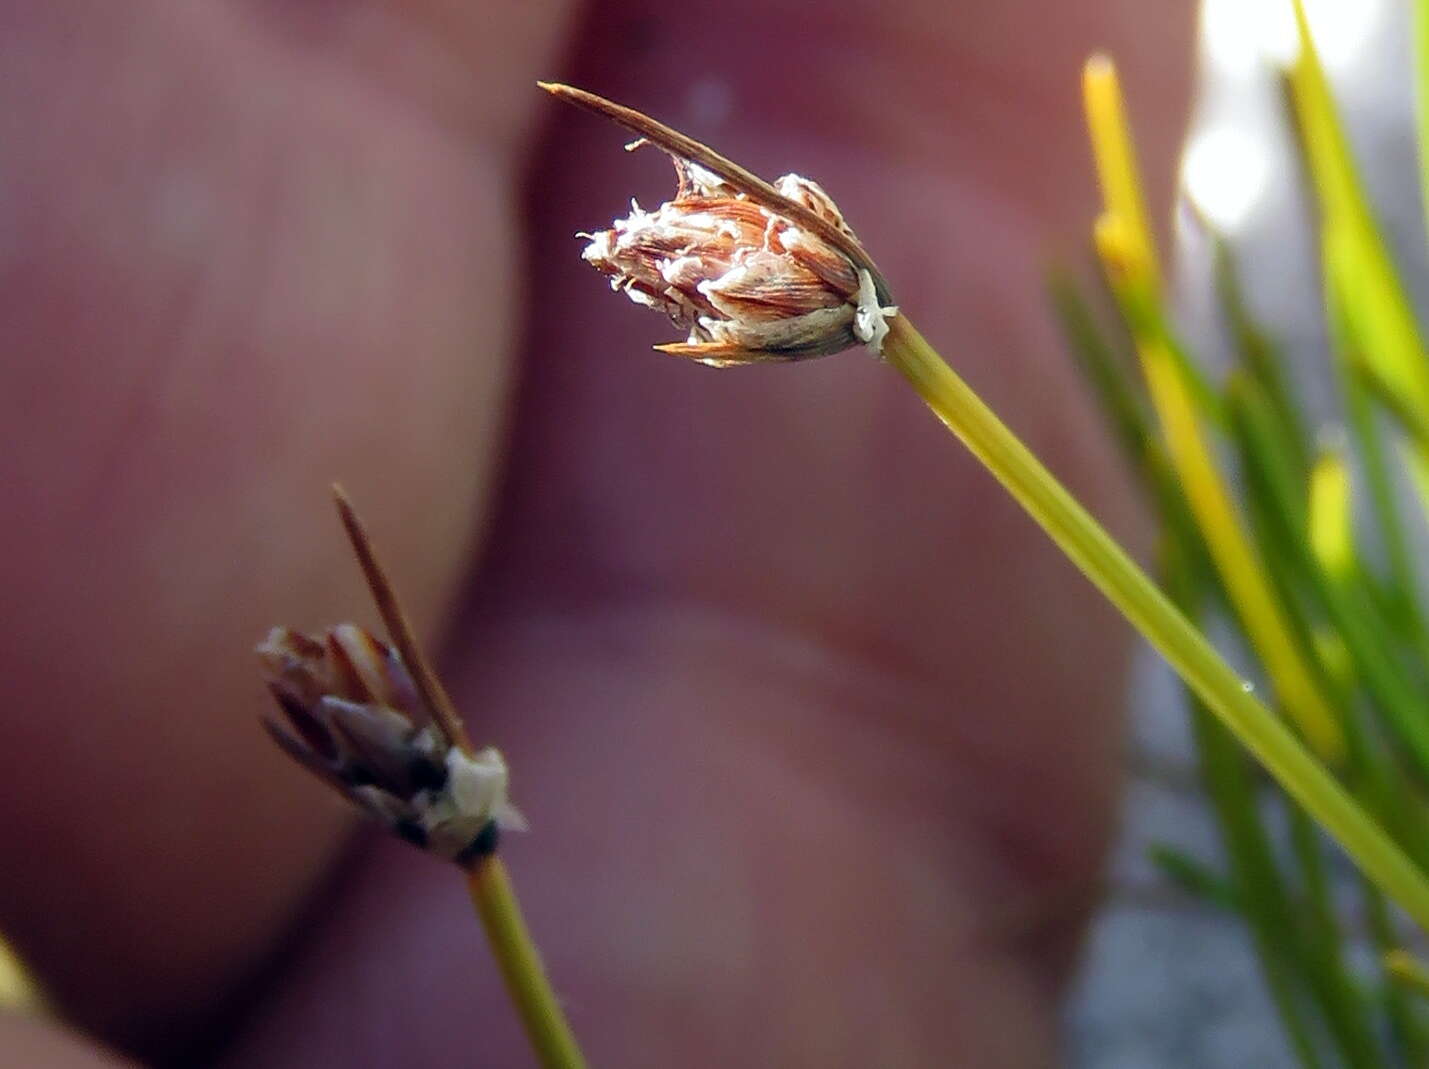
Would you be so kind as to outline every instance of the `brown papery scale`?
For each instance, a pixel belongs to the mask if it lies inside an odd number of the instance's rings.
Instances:
[[[591,235],[583,258],[611,279],[612,287],[636,302],[663,312],[689,335],[685,343],[666,345],[659,349],[718,366],[773,360],[793,360],[836,353],[870,340],[860,332],[860,270],[841,252],[789,220],[755,204],[710,172],[676,158],[677,197],[649,213],[632,204],[632,213],[604,231]],[[811,210],[853,239],[835,204],[815,182],[789,174],[774,184],[779,193]]]
[[[688,335],[685,341],[655,348],[714,366],[793,360],[832,354],[863,343],[880,356],[890,317],[897,314],[882,276],[828,194],[817,183],[792,173],[771,184],[714,150],[640,112],[567,85],[539,83],[557,97],[619,123],[640,136],[628,149],[651,143],[675,161],[677,195],[650,213],[632,201],[632,212],[603,231],[579,235],[589,241],[583,256],[633,301],[663,312]]]

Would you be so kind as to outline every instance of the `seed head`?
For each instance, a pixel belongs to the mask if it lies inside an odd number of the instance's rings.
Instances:
[[[447,859],[466,864],[494,850],[498,828],[524,828],[524,821],[507,800],[508,773],[500,752],[490,747],[469,756],[443,732],[396,651],[356,625],[342,624],[316,637],[276,627],[257,648],[273,695],[286,718],[288,729],[271,719],[264,723],[279,746],[307,769],[402,838]]]
[[[632,214],[590,237],[583,258],[611,279],[611,286],[636,302],[666,313],[676,325],[689,332],[687,342],[660,348],[717,366],[768,360],[792,360],[839,352],[887,332],[881,316],[873,316],[862,334],[859,317],[860,271],[845,255],[789,220],[756,205],[713,174],[675,158],[679,187],[675,199],[648,213],[632,202]],[[852,237],[835,204],[816,183],[791,173],[774,184],[781,194],[806,206]]]
[[[642,136],[628,148],[653,143],[673,158],[677,179],[677,195],[651,213],[632,202],[632,213],[599,233],[580,235],[589,241],[583,257],[635,302],[663,312],[688,335],[686,341],[656,348],[716,366],[830,355],[864,342],[877,354],[888,331],[886,320],[896,314],[877,271],[831,198],[817,183],[791,173],[771,185],[702,145],[640,113],[568,86],[544,85],[553,94],[619,122]]]

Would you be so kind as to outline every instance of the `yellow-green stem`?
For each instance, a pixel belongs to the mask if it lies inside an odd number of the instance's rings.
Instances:
[[[489,856],[470,871],[468,879],[470,896],[481,920],[509,993],[518,1010],[529,1038],[543,1067],[547,1069],[584,1069],[586,1063],[547,977],[538,953],[527,929],[505,867],[498,856]]]
[[[1415,991],[1420,995],[1429,996],[1429,969],[1405,949],[1396,949],[1383,954],[1383,963],[1390,977],[1402,985]]]
[[[1298,803],[1334,837],[1363,872],[1423,928],[1429,931],[1429,881],[1282,722],[1256,698],[1199,631],[1180,613],[1147,575],[929,345],[905,317],[894,318],[883,348],[884,358],[904,376],[943,423],[952,430],[1073,561],[1177,671],[1184,681]]]

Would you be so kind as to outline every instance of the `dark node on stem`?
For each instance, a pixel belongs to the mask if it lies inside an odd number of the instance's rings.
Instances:
[[[469,846],[454,859],[458,864],[468,867],[485,858],[495,854],[499,844],[500,832],[495,820],[487,822]]]

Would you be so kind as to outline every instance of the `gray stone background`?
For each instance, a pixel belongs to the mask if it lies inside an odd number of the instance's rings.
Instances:
[[[1189,733],[1173,680],[1149,652],[1142,652],[1131,686],[1132,725],[1128,737],[1120,836],[1109,872],[1111,895],[1091,933],[1084,965],[1067,1011],[1069,1062],[1085,1069],[1143,1069],[1147,1067],[1276,1067],[1293,1065],[1260,980],[1248,941],[1237,920],[1188,900],[1164,882],[1147,859],[1147,846],[1165,841],[1202,858],[1218,858],[1216,829],[1197,789]],[[1202,31],[1203,82],[1183,170],[1185,188],[1234,242],[1254,309],[1291,352],[1302,396],[1327,423],[1334,420],[1319,301],[1316,240],[1285,121],[1276,65],[1294,52],[1288,0],[1205,0]],[[1426,307],[1426,255],[1414,131],[1410,0],[1313,0],[1307,5],[1365,176],[1401,266],[1409,273],[1421,313]],[[1184,333],[1197,351],[1218,366],[1226,355],[1214,321],[1206,240],[1183,215],[1172,223],[1178,247],[1178,301]]]

